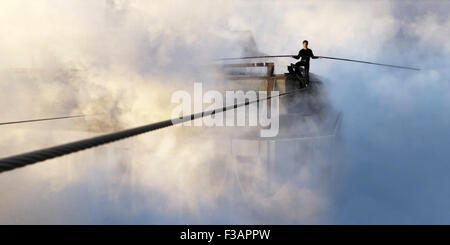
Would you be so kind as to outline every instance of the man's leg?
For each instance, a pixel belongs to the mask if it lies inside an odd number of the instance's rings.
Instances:
[[[304,66],[304,62],[300,61],[298,62],[294,65],[295,71],[295,73],[301,76],[302,78],[302,75],[300,71],[300,67],[303,66]]]
[[[309,63],[305,63],[304,68],[305,66],[305,76],[307,80],[308,85],[309,83]]]
[[[297,78],[299,82],[299,88],[303,88],[306,85],[304,80],[304,76],[303,76],[301,71],[300,68],[301,66],[305,66],[305,62],[304,61],[300,61],[295,64],[295,72],[297,76]]]

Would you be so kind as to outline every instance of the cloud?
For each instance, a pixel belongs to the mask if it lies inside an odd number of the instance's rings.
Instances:
[[[266,202],[267,196],[257,188],[238,193],[239,188],[226,185],[234,172],[226,154],[219,160],[216,154],[225,148],[220,142],[194,137],[191,131],[178,127],[168,129],[6,173],[0,176],[3,209],[0,215],[2,223],[321,223],[448,223],[448,217],[442,215],[449,200],[441,195],[449,184],[445,177],[446,145],[450,96],[448,92],[448,33],[450,20],[447,14],[449,6],[445,1],[412,3],[396,1],[326,1],[299,3],[292,1],[156,1],[43,1],[6,1],[0,3],[0,62],[2,115],[8,120],[78,113],[104,113],[104,116],[60,122],[2,128],[1,154],[8,155],[78,139],[100,133],[166,119],[170,116],[170,93],[180,88],[191,89],[193,81],[202,81],[210,87],[223,86],[206,66],[212,58],[242,55],[242,33],[252,33],[260,51],[270,54],[286,54],[298,52],[300,40],[308,39],[315,54],[370,60],[395,64],[420,66],[423,70],[419,74],[363,65],[314,59],[311,71],[325,77],[333,105],[344,112],[342,160],[334,187],[329,190],[318,184],[324,181],[313,163],[300,167],[298,171],[301,181],[275,182],[276,193]],[[254,179],[249,186],[261,186],[268,173],[256,168],[249,176]],[[288,60],[278,60],[277,72],[283,72]],[[211,136],[219,138],[217,129]],[[247,173],[240,169],[238,175]]]

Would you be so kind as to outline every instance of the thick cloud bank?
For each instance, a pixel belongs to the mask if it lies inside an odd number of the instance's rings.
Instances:
[[[448,151],[450,118],[449,54],[450,4],[446,1],[313,1],[302,3],[290,1],[115,1],[41,0],[37,1],[3,0],[0,4],[0,87],[2,94],[0,98],[2,121],[81,113],[102,115],[75,120],[1,127],[0,154],[4,156],[87,137],[92,135],[170,118],[170,94],[177,89],[191,90],[193,82],[202,81],[210,87],[220,86],[206,67],[212,58],[242,55],[242,36],[253,35],[258,50],[270,54],[296,53],[303,39],[308,39],[316,55],[333,56],[421,67],[421,72],[408,71],[327,60],[313,60],[311,71],[326,78],[328,93],[334,106],[343,112],[342,150],[337,173],[331,180],[322,180],[316,175],[314,162],[301,172],[303,187],[299,189],[292,185],[280,185],[280,192],[271,198],[278,206],[265,202],[264,195],[247,195],[245,199],[235,200],[233,190],[222,181],[227,171],[213,153],[221,147],[206,140],[186,141],[187,134],[179,126],[6,173],[0,174],[0,224],[24,224],[207,223],[326,223],[349,224],[448,224],[450,220],[448,209],[450,204]],[[282,73],[289,60],[279,60],[276,70]],[[332,182],[333,189],[315,188],[322,182]],[[254,175],[261,179],[266,174],[255,171]]]

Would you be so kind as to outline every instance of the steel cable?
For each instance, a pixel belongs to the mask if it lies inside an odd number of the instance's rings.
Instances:
[[[246,101],[243,103],[227,106],[204,112],[196,113],[180,118],[171,119],[133,128],[107,134],[86,139],[55,146],[8,157],[0,159],[0,173],[42,161],[65,155],[83,150],[134,136],[159,129],[160,129],[207,116],[233,109],[253,103],[272,99],[272,95],[262,99],[260,98],[253,101]],[[305,90],[306,89],[299,89],[279,94],[279,95],[275,97],[279,97]]]
[[[394,68],[405,69],[420,71],[420,69],[418,68],[403,66],[387,64],[373,62],[358,60],[344,58],[330,57],[326,56],[322,56],[322,58],[327,59],[337,60],[344,61],[361,63],[374,65],[390,67]],[[215,61],[239,60],[244,59],[252,59],[273,58],[292,57],[296,55],[268,55],[266,56],[252,56],[244,57],[228,58],[224,58],[216,59]]]

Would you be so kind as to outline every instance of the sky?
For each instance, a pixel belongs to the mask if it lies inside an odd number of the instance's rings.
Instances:
[[[334,176],[316,175],[319,163],[312,162],[300,168],[300,184],[274,185],[280,188],[276,195],[268,197],[257,191],[240,193],[226,181],[232,171],[216,155],[221,143],[206,139],[194,139],[181,127],[171,128],[5,173],[0,174],[0,223],[7,224],[254,224],[450,224],[449,157],[450,95],[449,84],[450,22],[448,1],[138,1],[39,0],[35,1],[7,0],[0,3],[0,88],[3,94],[0,98],[2,121],[83,113],[103,115],[68,121],[1,127],[0,154],[5,156],[169,118],[171,92],[180,89],[191,90],[194,82],[200,81],[210,88],[226,88],[206,67],[213,58],[242,55],[242,36],[253,36],[258,50],[271,55],[296,53],[305,38],[316,55],[340,57],[419,67],[419,72],[320,59],[312,61],[311,71],[324,78],[330,103],[344,114],[339,143],[339,157]],[[259,184],[267,173],[257,168],[252,174]],[[281,74],[290,60],[277,60],[276,71]],[[218,129],[210,134],[217,138],[224,138]]]

